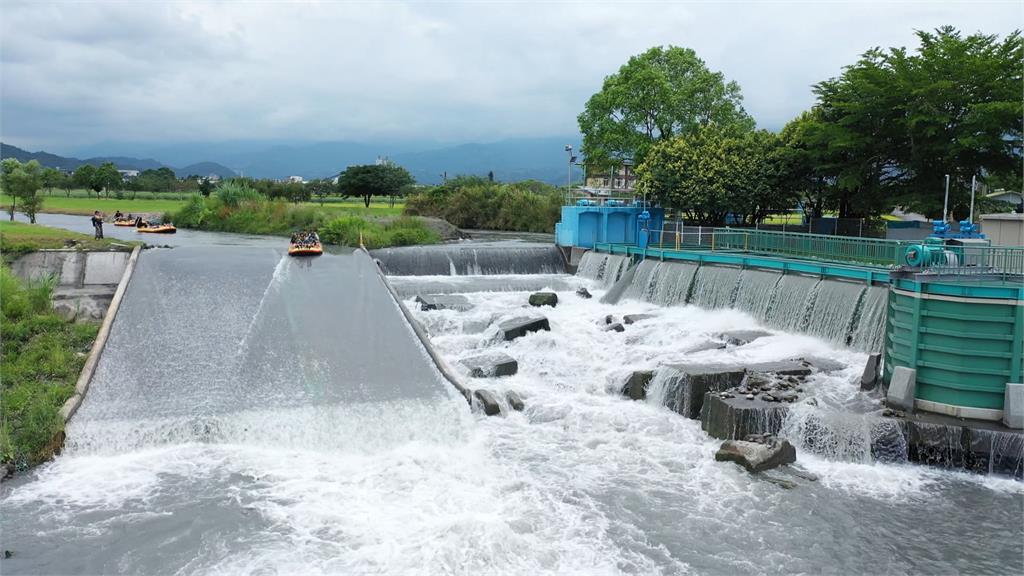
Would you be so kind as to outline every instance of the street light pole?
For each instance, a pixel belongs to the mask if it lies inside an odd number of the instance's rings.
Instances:
[[[948,216],[947,218],[948,210],[948,200],[950,179],[950,175],[946,173],[945,178],[945,194],[944,201],[943,218],[943,222],[948,222]]]

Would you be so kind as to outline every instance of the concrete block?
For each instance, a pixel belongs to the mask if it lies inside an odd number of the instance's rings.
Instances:
[[[1017,429],[1024,429],[1024,383],[1007,383],[1004,395],[1003,424],[1010,428]]]
[[[719,337],[726,341],[729,345],[740,346],[748,344],[758,339],[772,335],[768,332],[759,330],[734,330],[719,334]]]
[[[632,373],[622,388],[622,394],[633,400],[643,400],[646,396],[646,391],[649,384],[652,379],[654,374],[652,370],[640,370]]]
[[[914,410],[914,403],[916,391],[916,370],[902,366],[898,366],[894,368],[886,397],[886,404],[893,408],[910,412]]]
[[[655,317],[657,315],[651,314],[628,314],[623,316],[623,322],[628,325],[645,320],[650,319]]]
[[[510,356],[503,353],[491,353],[464,359],[460,362],[470,370],[470,375],[477,378],[508,376],[516,374],[518,370],[518,365],[516,360]]]
[[[529,333],[543,330],[550,331],[550,326],[548,318],[542,317],[518,318],[514,319],[498,324],[504,340],[510,341],[523,336]]]
[[[881,360],[881,354],[877,353],[869,354],[860,382],[860,388],[865,391],[874,389],[877,385],[879,377]]]
[[[483,389],[478,389],[473,392],[473,404],[478,407],[488,416],[500,415],[501,411],[500,406],[493,392]]]

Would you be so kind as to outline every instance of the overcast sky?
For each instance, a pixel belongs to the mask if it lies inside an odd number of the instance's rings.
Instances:
[[[1022,26],[1024,3],[909,2],[900,4],[862,2],[650,3],[385,3],[299,2],[293,3],[109,2],[56,3],[0,1],[0,137],[6,142],[34,149],[64,150],[101,141],[215,141],[240,139],[492,141],[512,137],[575,134],[577,115],[604,79],[631,56],[657,44],[692,47],[709,66],[742,85],[746,108],[763,128],[776,129],[813,102],[810,84],[835,75],[871,46],[914,45],[913,31],[951,24],[965,31],[1004,34]]]

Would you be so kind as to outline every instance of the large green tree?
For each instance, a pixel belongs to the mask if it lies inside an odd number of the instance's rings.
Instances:
[[[371,196],[386,196],[398,194],[403,187],[415,182],[411,175],[402,167],[389,163],[381,164],[350,166],[339,175],[338,190],[342,196],[359,196],[363,198],[365,206],[369,208]]]
[[[93,187],[95,190],[97,185],[106,190],[108,197],[111,190],[116,190],[121,188],[123,184],[123,177],[112,162],[105,162],[97,170],[95,177],[96,181]]]
[[[722,225],[730,215],[748,224],[754,224],[772,211],[791,207],[795,197],[780,185],[781,145],[778,136],[766,131],[737,132],[721,126],[710,124],[686,135],[658,143],[652,147],[644,162],[637,169],[639,190],[663,205],[681,211],[688,220],[707,225]]]
[[[831,173],[839,190],[836,207],[841,217],[869,215],[881,206],[904,206],[937,218],[942,212],[944,174],[951,174],[951,205],[961,215],[968,202],[971,176],[1007,178],[1021,183],[1023,103],[1021,88],[1024,78],[1024,43],[1018,31],[1001,38],[981,33],[965,36],[950,26],[930,32],[917,32],[919,46],[914,54],[903,48],[869,50],[840,76],[815,85],[819,118],[808,126],[807,138],[825,148],[824,172]]]
[[[71,179],[75,185],[80,186],[88,190],[92,190],[98,194],[102,190],[103,186],[97,184],[97,167],[88,164],[84,164],[76,168]]]
[[[36,214],[42,203],[42,199],[37,193],[43,184],[43,170],[38,161],[32,160],[23,164],[15,159],[7,158],[2,161],[2,170],[0,170],[0,186],[5,194],[11,196],[12,202],[8,208],[10,220],[13,221],[18,200],[21,200],[21,210],[29,217],[30,223],[35,223]]]
[[[710,71],[692,49],[671,46],[652,48],[641,54],[634,56],[615,73],[605,79],[601,90],[590,98],[577,120],[583,136],[583,152],[589,165],[603,168],[620,165],[624,160],[640,164],[653,143],[692,133],[698,128],[712,123],[744,130],[752,129],[754,124],[743,108],[740,87],[736,82],[726,80],[722,73]]]

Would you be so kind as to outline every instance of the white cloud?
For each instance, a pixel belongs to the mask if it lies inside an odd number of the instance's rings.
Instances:
[[[382,138],[457,140],[491,140],[513,136],[566,134],[576,131],[575,119],[589,95],[630,56],[655,45],[691,46],[713,68],[742,84],[747,108],[763,127],[777,128],[812,103],[811,84],[836,74],[870,46],[914,45],[913,31],[952,23],[967,32],[1006,33],[1022,25],[1020,3],[625,3],[353,3],[331,2],[275,3],[37,3],[4,2],[0,7],[0,137],[9,142],[54,149],[103,140],[170,141],[268,138],[343,140]]]

